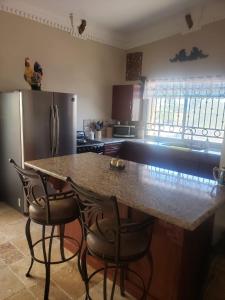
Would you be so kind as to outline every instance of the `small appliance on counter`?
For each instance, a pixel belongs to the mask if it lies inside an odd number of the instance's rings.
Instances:
[[[134,125],[127,125],[115,124],[117,125],[113,125],[113,137],[122,138],[135,138],[136,136],[136,126]]]
[[[104,148],[104,143],[102,143],[102,142],[90,139],[87,137],[84,131],[77,131],[77,153],[94,152],[94,153],[103,154]]]

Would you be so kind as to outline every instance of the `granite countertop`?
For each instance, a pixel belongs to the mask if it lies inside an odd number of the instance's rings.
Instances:
[[[68,175],[72,180],[82,187],[86,188],[100,195],[109,196],[115,195],[119,202],[149,214],[167,222],[188,230],[194,230],[210,216],[214,214],[216,210],[221,204],[225,203],[225,187],[215,186],[215,181],[181,173],[127,161],[125,161],[126,166],[124,171],[110,170],[109,165],[111,158],[93,153],[85,153],[81,154],[77,154],[25,162],[26,166],[36,169],[62,180],[65,180]]]

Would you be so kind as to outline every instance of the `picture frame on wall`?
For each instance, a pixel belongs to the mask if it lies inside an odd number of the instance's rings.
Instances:
[[[135,52],[133,53],[128,53],[126,59],[126,80],[129,81],[134,81],[139,80],[142,73],[142,67],[143,53],[141,52]]]

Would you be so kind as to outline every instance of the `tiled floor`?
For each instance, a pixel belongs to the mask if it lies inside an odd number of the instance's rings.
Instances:
[[[21,300],[43,299],[45,271],[43,265],[38,263],[34,263],[31,273],[32,277],[26,279],[25,275],[30,263],[30,258],[29,251],[25,237],[25,227],[26,217],[25,217],[12,208],[0,201],[0,300]],[[76,299],[85,299],[84,287],[77,269],[76,259],[72,261],[57,265],[53,265],[51,269],[51,282],[49,299],[59,300]],[[93,300],[98,300],[102,299],[102,276],[98,275],[92,280],[90,294]],[[40,238],[40,226],[33,223],[31,229],[34,240]],[[59,255],[58,248],[58,241],[54,241],[53,246],[53,258],[55,258]],[[119,289],[117,287],[114,299],[133,299],[130,297],[122,298],[119,293]],[[36,255],[42,257],[41,249],[37,248]]]

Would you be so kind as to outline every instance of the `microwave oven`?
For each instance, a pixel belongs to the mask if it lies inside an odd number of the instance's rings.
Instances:
[[[133,125],[114,125],[113,128],[113,137],[128,138],[134,138],[136,135],[136,127]]]

